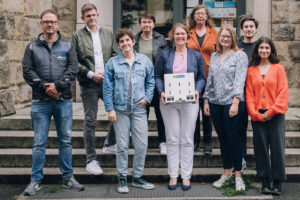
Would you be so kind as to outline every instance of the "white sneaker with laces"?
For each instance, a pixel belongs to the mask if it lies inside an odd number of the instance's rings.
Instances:
[[[224,173],[220,178],[221,179],[216,180],[218,181],[213,182],[213,186],[217,188],[220,188],[230,177],[225,175]]]
[[[100,163],[98,161],[94,160],[92,161],[91,162],[87,164],[86,169],[89,173],[96,175],[104,174],[103,173],[103,171],[101,167],[100,168]]]
[[[102,152],[103,150],[103,153],[110,154],[116,154],[117,149],[117,145],[116,144],[114,145],[108,146],[104,145]]]
[[[166,143],[162,142],[162,144],[161,142],[159,146],[160,150],[160,154],[163,155],[167,155],[167,148]]]
[[[245,185],[243,181],[242,177],[236,177],[235,179],[235,183],[236,191],[245,190]]]

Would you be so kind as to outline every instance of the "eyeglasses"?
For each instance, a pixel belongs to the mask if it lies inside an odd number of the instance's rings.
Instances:
[[[45,25],[46,24],[56,24],[58,22],[56,21],[43,21],[41,22]]]
[[[229,35],[220,35],[221,38],[231,39],[233,38]]]
[[[206,16],[207,15],[206,12],[197,12],[199,13],[194,13],[195,16]]]

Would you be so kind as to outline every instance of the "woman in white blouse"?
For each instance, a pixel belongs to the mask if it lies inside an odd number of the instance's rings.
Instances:
[[[240,135],[241,127],[241,120],[242,112],[246,109],[242,109],[245,105],[244,89],[246,76],[248,67],[248,59],[245,53],[237,48],[236,34],[234,29],[231,25],[225,24],[220,30],[217,37],[216,52],[212,54],[210,64],[207,82],[204,95],[204,111],[207,116],[211,116],[213,123],[219,138],[221,154],[223,164],[224,172],[220,179],[214,182],[212,186],[220,187],[231,177],[233,168],[235,172],[235,182],[236,190],[245,190],[245,185],[241,176],[242,160],[242,144]]]

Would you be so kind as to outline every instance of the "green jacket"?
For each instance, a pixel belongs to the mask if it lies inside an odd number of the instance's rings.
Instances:
[[[90,71],[95,72],[95,63],[93,45],[92,37],[89,31],[85,27],[77,31],[72,34],[72,42],[74,46],[77,53],[79,69],[78,78],[80,85],[87,87],[99,87],[99,85],[92,80],[87,77],[87,73]],[[100,37],[103,54],[104,66],[111,57],[118,55],[118,48],[114,37],[112,32],[102,27],[99,30]]]

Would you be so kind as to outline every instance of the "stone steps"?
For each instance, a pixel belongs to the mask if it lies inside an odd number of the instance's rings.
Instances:
[[[98,176],[90,174],[82,167],[74,167],[74,174],[77,180],[84,184],[117,183],[117,172],[116,168],[103,168],[104,174]],[[0,168],[0,175],[2,184],[11,184],[15,183],[22,184],[26,183],[27,184],[30,179],[31,167],[25,168]],[[192,177],[192,182],[212,182],[219,178],[223,171],[223,168],[193,168]],[[169,181],[169,177],[167,168],[145,168],[143,175],[147,180],[156,183],[166,183]],[[44,167],[44,175],[43,184],[54,184],[61,183],[61,173],[58,167],[52,168]],[[287,167],[286,171],[289,182],[298,182],[300,178],[300,172],[298,167]],[[256,171],[253,169],[246,169],[243,174],[244,177],[252,177],[256,175]],[[128,168],[128,182],[131,182],[131,176],[132,168]]]
[[[0,148],[32,148],[33,142],[33,131],[0,131]],[[300,148],[300,132],[292,131],[290,132],[286,132],[286,148]],[[74,149],[84,148],[83,133],[82,131],[73,131],[72,136],[72,144]],[[151,131],[150,130],[148,140],[148,149],[158,148],[159,142],[157,132]],[[95,134],[96,140],[95,144],[97,148],[103,148],[104,143],[107,132],[101,131],[97,131]],[[55,131],[50,131],[47,144],[47,148],[58,148],[57,136]],[[212,132],[212,148],[219,148],[219,143],[218,138],[216,132]],[[247,135],[248,137],[247,143],[247,147],[253,148],[253,135],[252,131],[248,131]],[[203,143],[200,141],[200,148],[203,147]],[[131,143],[129,148],[133,148]]]
[[[31,167],[32,161],[32,149],[0,149],[0,167]],[[213,167],[222,167],[222,163],[219,148],[213,149],[213,153],[209,156],[206,155],[202,152],[196,152],[194,155],[194,168]],[[165,155],[160,155],[159,149],[148,149],[145,164],[145,168],[167,168],[167,159]],[[300,148],[288,148],[285,153],[286,163],[286,167],[300,167]],[[116,167],[116,162],[115,155],[111,154],[103,154],[101,149],[96,149],[99,161],[102,167],[107,168],[112,168]],[[86,158],[85,153],[85,149],[73,149],[72,153],[73,157],[73,167],[85,167],[85,162]],[[46,154],[46,158],[45,167],[58,167],[58,149],[47,149]],[[246,158],[247,162],[247,166],[251,167],[255,167],[255,162],[253,153],[253,149],[248,149]],[[134,151],[133,149],[129,149],[129,156],[128,163],[129,167],[132,167],[132,163]]]
[[[32,130],[32,122],[30,118],[30,116],[16,115],[17,116],[13,116],[5,117],[0,119],[0,130],[5,130],[3,131],[11,130],[15,130],[15,131],[19,130],[23,131],[24,130]],[[286,131],[299,131],[300,129],[300,122],[299,118],[298,118],[292,117],[294,118],[286,118]],[[107,131],[111,123],[108,120],[104,119],[100,119],[102,120],[97,120],[96,125],[96,131]],[[79,131],[83,130],[83,118],[78,118],[74,117],[73,120],[73,131]],[[156,120],[150,119],[148,125],[149,131],[156,131]],[[50,130],[55,130],[55,127],[53,119],[51,121]],[[252,130],[250,119],[248,125],[248,130]]]

